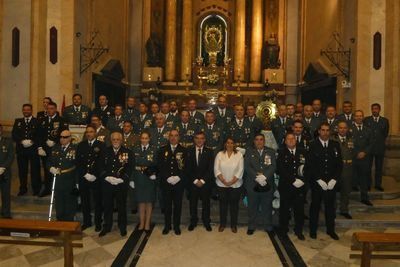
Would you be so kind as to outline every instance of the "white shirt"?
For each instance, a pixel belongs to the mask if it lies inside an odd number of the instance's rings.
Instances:
[[[325,141],[320,138],[319,139],[319,140],[324,148],[325,146],[328,147],[329,143],[329,139]]]
[[[224,117],[226,113],[226,108],[222,109],[218,107],[219,112],[220,116]]]
[[[233,152],[229,158],[227,153],[223,151],[220,151],[216,156],[214,164],[214,173],[216,177],[219,175],[221,174],[227,182],[232,181],[234,176],[238,178],[238,181],[230,187],[234,188],[239,188],[243,184],[242,175],[243,177],[244,167],[243,168],[244,163],[243,156],[240,152],[234,153]],[[219,187],[227,187],[217,178],[216,179],[216,182]]]

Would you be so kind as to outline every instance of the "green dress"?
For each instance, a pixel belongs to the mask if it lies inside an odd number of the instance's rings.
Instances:
[[[138,145],[133,148],[133,152],[135,156],[135,168],[132,175],[132,179],[135,184],[135,193],[136,199],[138,203],[149,203],[155,201],[156,187],[156,180],[149,179],[151,175],[155,175],[156,171],[156,150],[154,146],[149,145],[144,152],[141,145]]]

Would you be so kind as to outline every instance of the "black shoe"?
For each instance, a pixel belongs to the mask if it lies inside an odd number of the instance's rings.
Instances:
[[[44,197],[50,194],[50,191],[46,189],[44,189],[40,191],[38,195],[39,198]]]
[[[211,224],[205,224],[204,226],[207,232],[208,230],[208,232],[212,231],[212,229],[210,225]]]
[[[26,194],[27,193],[27,189],[21,189],[17,195],[18,196],[22,196]]]
[[[84,231],[86,229],[91,227],[93,225],[89,224],[84,224],[81,226],[81,230]]]
[[[339,214],[341,215],[347,219],[352,219],[352,216],[348,213],[343,213],[345,212]]]
[[[317,234],[315,233],[310,233],[309,235],[311,239],[316,239],[317,238]]]
[[[247,231],[247,235],[253,235],[255,230],[248,229]]]
[[[384,192],[384,191],[383,187],[379,186],[375,186],[375,188],[377,191]]]
[[[111,231],[108,231],[104,229],[99,233],[99,237],[105,236],[106,234],[110,232]]]
[[[175,228],[174,231],[176,235],[181,235],[181,231],[179,227],[177,228]]]
[[[305,236],[301,233],[295,233],[295,234],[298,238],[298,239],[303,241],[304,239],[305,241]]]
[[[125,229],[121,229],[120,231],[120,235],[123,237],[127,235],[127,230]]]
[[[131,212],[131,214],[137,214],[137,209],[132,209]]]
[[[368,206],[373,206],[373,204],[368,200],[361,200],[361,204],[362,203]]]
[[[190,224],[188,228],[188,231],[193,231],[196,226],[195,224]]]
[[[354,186],[352,187],[352,191],[357,192],[359,191],[358,187]]]
[[[95,228],[95,232],[100,232],[102,228],[100,225],[96,225]]]
[[[171,228],[169,228],[165,227],[162,232],[163,235],[166,235],[170,232]]]
[[[327,233],[331,238],[335,240],[339,240],[339,239],[338,235],[334,232],[330,232],[332,233]]]

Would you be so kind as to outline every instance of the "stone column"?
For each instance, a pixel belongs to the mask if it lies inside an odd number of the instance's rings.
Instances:
[[[186,81],[186,74],[191,74],[192,54],[193,47],[192,40],[192,32],[193,26],[192,19],[193,21],[192,12],[192,0],[183,0],[183,6],[182,29],[182,39],[181,70],[180,77],[182,81]],[[190,80],[190,75],[189,78]]]
[[[235,33],[234,66],[234,71],[235,75],[234,79],[236,80],[239,74],[242,81],[244,79],[245,57],[245,11],[246,13],[245,5],[245,1],[241,0],[236,0],[235,21]]]
[[[176,78],[176,24],[177,0],[166,0],[166,25],[165,48],[165,77],[166,81],[174,81]]]
[[[263,19],[262,12],[263,8],[262,0],[254,0],[252,10],[252,24],[251,43],[251,47],[250,70],[250,82],[259,82],[261,73],[261,57],[262,53],[263,35]]]

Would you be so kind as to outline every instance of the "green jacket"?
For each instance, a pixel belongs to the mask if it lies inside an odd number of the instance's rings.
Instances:
[[[265,146],[260,157],[260,155],[257,149],[252,147],[246,150],[244,163],[245,177],[244,183],[247,190],[251,190],[252,191],[257,182],[255,181],[257,174],[263,174],[267,179],[267,183],[273,187],[275,186],[274,179],[274,175],[276,168],[276,154],[274,150]]]
[[[13,161],[14,157],[14,149],[13,144],[11,139],[3,137],[0,137],[0,167],[6,168],[6,169],[3,175],[7,178],[11,178],[11,165]]]

